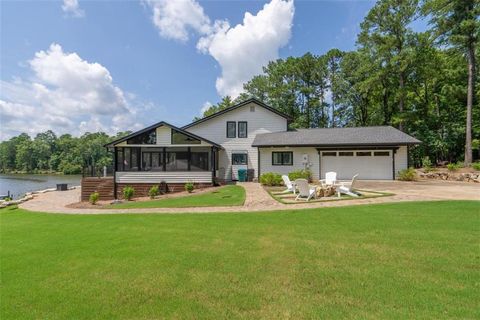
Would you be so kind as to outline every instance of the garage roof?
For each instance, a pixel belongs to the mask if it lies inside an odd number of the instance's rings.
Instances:
[[[419,144],[422,142],[415,138],[391,126],[376,126],[374,127],[359,127],[337,128],[326,128],[298,129],[294,131],[260,134],[256,135],[253,144],[254,147],[280,146],[313,146],[317,147],[328,146],[375,146]]]

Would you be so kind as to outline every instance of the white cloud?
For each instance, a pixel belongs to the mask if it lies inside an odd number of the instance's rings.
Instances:
[[[169,1],[147,1],[153,11],[153,20],[162,37],[186,41],[188,37],[187,27],[196,32],[200,37],[196,46],[200,52],[211,55],[218,63],[222,70],[221,76],[217,78],[216,85],[217,92],[222,96],[229,95],[235,98],[242,92],[244,83],[256,75],[261,73],[263,68],[268,62],[277,58],[279,49],[287,44],[290,38],[294,13],[294,7],[293,0],[273,0],[265,5],[256,15],[246,12],[242,23],[231,27],[228,21],[220,20],[211,23],[209,18],[205,15],[201,6],[195,0]]]
[[[208,52],[222,66],[222,75],[216,81],[217,92],[222,96],[229,95],[236,98],[242,91],[244,83],[250,80],[253,76],[262,72],[262,67],[272,60],[278,58],[278,50],[287,44],[290,38],[294,11],[293,1],[273,0],[267,4],[256,15],[246,12],[242,23],[230,28],[225,22],[213,33],[201,38],[197,46],[202,52]]]
[[[153,12],[152,21],[159,31],[160,35],[164,38],[178,40],[184,42],[188,40],[189,36],[189,29],[200,34],[205,34],[210,32],[210,19],[205,14],[202,7],[195,0],[145,0],[145,3],[150,6]]]
[[[200,111],[200,115],[203,116],[204,112],[208,110],[212,105],[212,103],[208,101],[206,101],[203,105]]]
[[[81,134],[87,131],[103,131],[114,133],[120,130],[136,129],[142,126],[136,121],[137,100],[135,108],[132,106],[133,96],[125,93],[118,87],[114,85],[112,77],[107,69],[99,63],[91,63],[82,59],[77,53],[65,53],[59,44],[52,44],[47,51],[38,51],[32,60],[27,63],[34,75],[29,80],[17,79],[10,81],[1,81],[0,113],[2,126],[1,139],[23,132],[33,134],[50,129],[58,133],[71,133],[75,135]]]
[[[62,10],[67,14],[72,16],[73,17],[83,17],[85,14],[84,10],[83,10],[79,7],[78,0],[63,0]]]

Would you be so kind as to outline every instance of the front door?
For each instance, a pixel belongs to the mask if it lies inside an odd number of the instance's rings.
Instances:
[[[234,182],[238,180],[238,171],[239,169],[243,169],[247,170],[248,168],[248,155],[247,151],[234,151],[236,152],[232,152],[232,174],[231,178]]]

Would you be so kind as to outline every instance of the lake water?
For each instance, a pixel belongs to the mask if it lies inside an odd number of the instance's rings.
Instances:
[[[56,183],[67,183],[69,187],[80,185],[81,175],[60,175],[38,174],[0,174],[0,195],[6,195],[9,190],[11,195],[12,194],[14,198],[18,198],[28,192],[41,190],[56,187]]]

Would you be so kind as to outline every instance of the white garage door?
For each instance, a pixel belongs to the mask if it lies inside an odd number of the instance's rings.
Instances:
[[[346,180],[351,179],[355,174],[359,174],[359,179],[383,179],[387,180],[392,179],[392,150],[349,150],[347,151],[322,151],[321,166],[322,178],[324,178],[326,172],[332,171],[337,172],[337,179]]]

